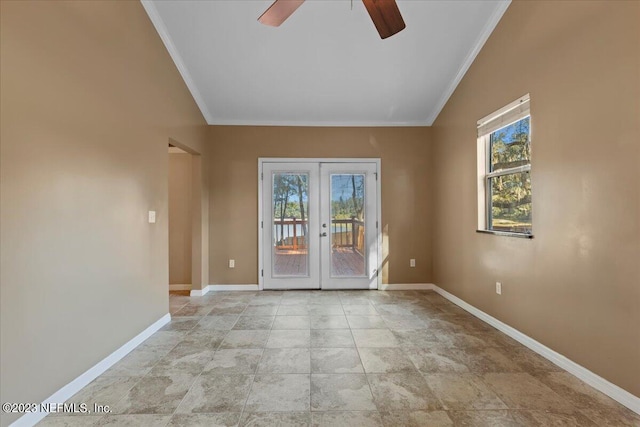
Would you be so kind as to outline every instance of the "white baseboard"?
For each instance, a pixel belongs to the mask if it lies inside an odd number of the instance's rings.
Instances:
[[[591,386],[605,394],[636,413],[640,414],[640,398],[632,394],[555,351],[497,319],[480,310],[441,288],[435,285],[431,285],[433,290],[458,306],[504,333],[552,362],[575,376]]]
[[[259,291],[259,285],[255,284],[235,284],[231,285],[217,284],[209,285],[209,291]]]
[[[183,291],[190,290],[192,289],[192,285],[190,284],[170,284],[169,286],[169,290],[172,291]]]
[[[234,284],[230,285],[220,284],[211,284],[200,290],[191,290],[191,296],[201,296],[213,291],[256,291],[260,290],[258,284]],[[380,286],[377,290],[386,290],[390,291],[399,290],[433,290],[435,285],[428,283],[411,283],[407,284],[385,284]]]
[[[45,399],[43,403],[64,403],[75,394],[116,363],[171,320],[171,315],[168,313],[162,317],[133,338],[115,351],[53,394],[49,398]],[[12,427],[33,426],[43,419],[49,413],[45,412],[34,412],[25,414],[10,425]]]
[[[209,292],[209,284],[202,289],[191,289],[190,294],[190,296],[194,297],[195,296],[202,296]]]
[[[191,296],[203,296],[209,292],[218,291],[259,291],[259,285],[255,284],[212,284],[205,286],[202,290],[192,289],[190,295]],[[377,289],[390,291],[397,290],[433,290],[435,285],[428,283],[410,283],[408,284],[388,284],[382,285]]]
[[[434,285],[430,283],[409,283],[407,284],[383,284],[378,287],[378,290],[394,291],[399,290],[434,290]]]
[[[203,296],[209,292],[222,291],[259,291],[259,285],[255,284],[211,284],[206,286],[201,290],[191,290],[190,296]]]

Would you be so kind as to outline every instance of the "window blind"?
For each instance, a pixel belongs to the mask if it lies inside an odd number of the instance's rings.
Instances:
[[[530,113],[530,101],[529,94],[528,94],[515,101],[495,112],[481,119],[477,123],[477,132],[478,137],[481,137],[519,120],[529,115]]]

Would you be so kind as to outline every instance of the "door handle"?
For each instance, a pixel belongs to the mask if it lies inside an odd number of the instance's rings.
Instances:
[[[319,236],[324,237],[328,236],[327,235],[327,234],[328,233],[324,232]]]
[[[324,222],[322,225],[322,228],[326,228],[327,226],[326,222],[325,224]]]

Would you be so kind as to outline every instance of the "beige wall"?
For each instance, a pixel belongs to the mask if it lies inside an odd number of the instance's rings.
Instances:
[[[1,46],[0,225],[2,237],[0,249],[1,397],[2,402],[40,402],[87,370],[168,312],[168,194],[167,144],[170,138],[201,153],[208,135],[204,120],[139,2],[1,2]],[[157,210],[158,222],[152,225],[147,222],[147,210]],[[17,416],[2,414],[1,425],[6,425]]]
[[[211,131],[211,160],[209,164],[211,173],[210,238],[210,282],[214,284],[258,284],[258,248],[257,244],[258,202],[258,157],[358,157],[381,158],[382,229],[385,233],[385,243],[388,247],[383,268],[383,283],[404,283],[427,282],[432,281],[430,242],[431,238],[429,195],[430,187],[426,172],[431,160],[430,132],[428,128],[337,128],[315,127],[252,127],[212,126]],[[236,259],[236,269],[228,269],[227,259]],[[416,268],[409,268],[409,258],[416,258]]]
[[[434,235],[433,246],[435,281],[439,286],[521,331],[630,392],[640,397],[640,105],[640,2],[546,2],[513,2],[434,125]],[[533,240],[476,234],[476,156],[475,121],[527,93],[531,94],[532,138]],[[502,296],[495,294],[495,281],[503,282]]]
[[[169,254],[169,284],[191,284],[192,254],[192,166],[191,154],[185,153],[169,153],[169,189],[168,198]]]

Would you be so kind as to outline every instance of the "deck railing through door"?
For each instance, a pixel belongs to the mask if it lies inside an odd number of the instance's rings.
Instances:
[[[295,218],[285,218],[284,220],[274,219],[274,237],[276,249],[288,250],[292,250],[307,249],[308,220],[303,220]],[[354,217],[346,219],[332,219],[331,226],[332,244],[334,248],[349,248],[362,254],[364,249],[364,222]]]

